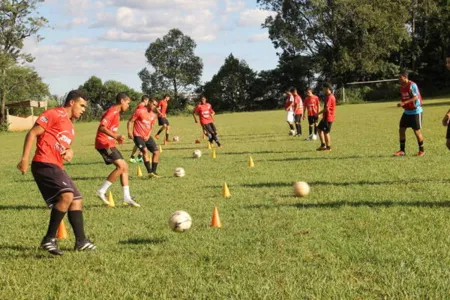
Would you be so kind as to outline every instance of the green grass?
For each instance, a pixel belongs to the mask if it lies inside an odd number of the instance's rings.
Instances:
[[[93,146],[97,123],[76,124],[75,159],[66,169],[84,195],[86,232],[99,248],[95,253],[76,253],[72,251],[74,239],[67,221],[70,238],[59,243],[66,255],[55,258],[37,248],[46,229],[49,216],[31,174],[21,175],[15,167],[19,159],[25,133],[9,133],[0,135],[3,141],[0,150],[0,209],[1,219],[0,244],[0,299],[167,299],[279,299],[394,298],[398,299],[447,298],[450,293],[450,217],[448,151],[445,146],[445,129],[439,122],[450,105],[449,99],[426,101],[424,118],[425,156],[416,158],[417,146],[411,129],[407,133],[407,157],[401,158],[391,157],[398,148],[398,123],[402,111],[391,103],[339,106],[332,134],[334,148],[331,153],[315,152],[318,143],[289,137],[284,112],[280,111],[218,115],[215,121],[225,148],[217,149],[217,159],[212,159],[205,144],[194,145],[201,131],[190,117],[171,117],[173,135],[179,135],[181,140],[164,147],[159,170],[165,177],[158,180],[136,178],[136,165],[131,165],[131,192],[143,207],[139,209],[122,207],[106,208],[93,194],[112,169],[104,164]],[[174,210],[187,210],[193,218],[193,228],[185,233],[173,233],[168,227],[167,218]],[[310,182],[311,194],[306,198],[293,198],[292,183],[300,180]],[[213,206],[218,206],[223,229],[209,228]],[[111,187],[116,203],[120,205],[121,185],[117,182]],[[221,185],[228,183],[233,198],[221,198]],[[184,178],[172,177],[173,168],[181,166],[187,171]],[[200,147],[204,155],[198,160],[191,159],[192,151]],[[120,148],[127,157],[133,145],[129,142]],[[249,153],[255,161],[255,169],[246,167]]]

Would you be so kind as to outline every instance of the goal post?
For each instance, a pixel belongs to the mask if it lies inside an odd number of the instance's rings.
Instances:
[[[398,81],[398,78],[393,78],[395,79],[384,79],[380,80],[362,81],[345,83],[342,87],[342,99],[343,103],[345,103],[347,102],[346,95],[346,87],[351,86],[366,85],[382,83]]]

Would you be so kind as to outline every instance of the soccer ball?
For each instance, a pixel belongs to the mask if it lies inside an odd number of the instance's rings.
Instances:
[[[178,136],[174,136],[173,139],[174,142],[178,142],[179,141],[179,137]]]
[[[306,197],[310,192],[310,188],[307,182],[296,182],[293,187],[295,196],[300,197]]]
[[[187,212],[183,211],[175,211],[169,218],[168,222],[169,226],[173,231],[178,232],[184,232],[190,229],[192,224],[192,219],[190,215]]]
[[[174,176],[177,177],[181,177],[185,176],[185,170],[183,168],[179,167],[177,167],[174,171]]]
[[[195,158],[199,158],[203,155],[202,154],[201,150],[198,149],[193,152],[193,157]]]
[[[318,136],[314,134],[313,133],[312,140],[314,140],[314,141],[318,139]]]
[[[290,136],[294,136],[295,134],[295,130],[290,130],[289,133]]]

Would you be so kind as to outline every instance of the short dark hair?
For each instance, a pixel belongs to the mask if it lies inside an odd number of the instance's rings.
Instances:
[[[125,92],[119,92],[116,97],[116,104],[120,104],[122,99],[129,98],[131,97]]]
[[[169,94],[165,94],[163,98],[170,97],[170,95]]]
[[[312,88],[308,88],[307,87],[306,92],[311,91],[312,93]]]
[[[332,90],[332,85],[329,83],[325,83],[323,86],[323,88],[326,88]]]
[[[297,89],[295,88],[293,88],[289,91],[292,93],[297,92]]]
[[[150,97],[147,95],[142,95],[141,100],[141,102],[145,100],[146,99],[150,100]]]
[[[87,101],[88,101],[87,97],[85,92],[81,90],[71,90],[67,95],[66,100],[65,98],[64,106],[67,106],[71,100],[76,100],[79,98],[81,98]]]
[[[410,77],[409,76],[409,73],[405,70],[401,72],[400,75],[406,78]]]

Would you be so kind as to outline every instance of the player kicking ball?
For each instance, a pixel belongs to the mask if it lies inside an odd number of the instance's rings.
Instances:
[[[73,90],[68,93],[63,107],[49,109],[41,114],[33,127],[26,136],[23,151],[22,158],[17,167],[24,175],[27,171],[30,153],[35,139],[37,138],[36,149],[31,166],[31,170],[36,183],[48,207],[51,208],[50,219],[47,232],[41,243],[41,248],[54,255],[63,255],[57,244],[57,230],[66,213],[75,235],[75,250],[82,251],[96,250],[96,246],[87,239],[85,234],[82,207],[82,196],[63,166],[63,161],[71,162],[74,151],[70,148],[75,134],[72,120],[80,118],[87,106],[87,99],[84,93],[78,90]]]
[[[106,195],[108,189],[119,177],[123,188],[124,203],[135,207],[140,207],[140,205],[133,200],[130,194],[128,179],[128,165],[120,152],[116,147],[116,142],[121,144],[125,140],[125,136],[118,134],[118,130],[120,121],[120,113],[125,111],[129,108],[130,98],[126,93],[121,92],[117,94],[115,104],[105,112],[101,119],[97,132],[95,143],[95,147],[102,157],[106,165],[114,164],[115,168],[108,176],[106,181],[102,185],[96,194],[105,204],[109,204]]]
[[[136,146],[141,152],[144,159],[144,164],[150,178],[158,178],[159,176],[156,172],[159,160],[159,150],[157,145],[151,136],[151,133],[156,120],[156,114],[152,111],[156,108],[157,104],[156,100],[151,99],[146,107],[142,107],[136,110],[130,119],[127,124],[128,133],[128,137],[133,140]],[[150,166],[150,159],[149,152],[152,152],[152,161]]]

